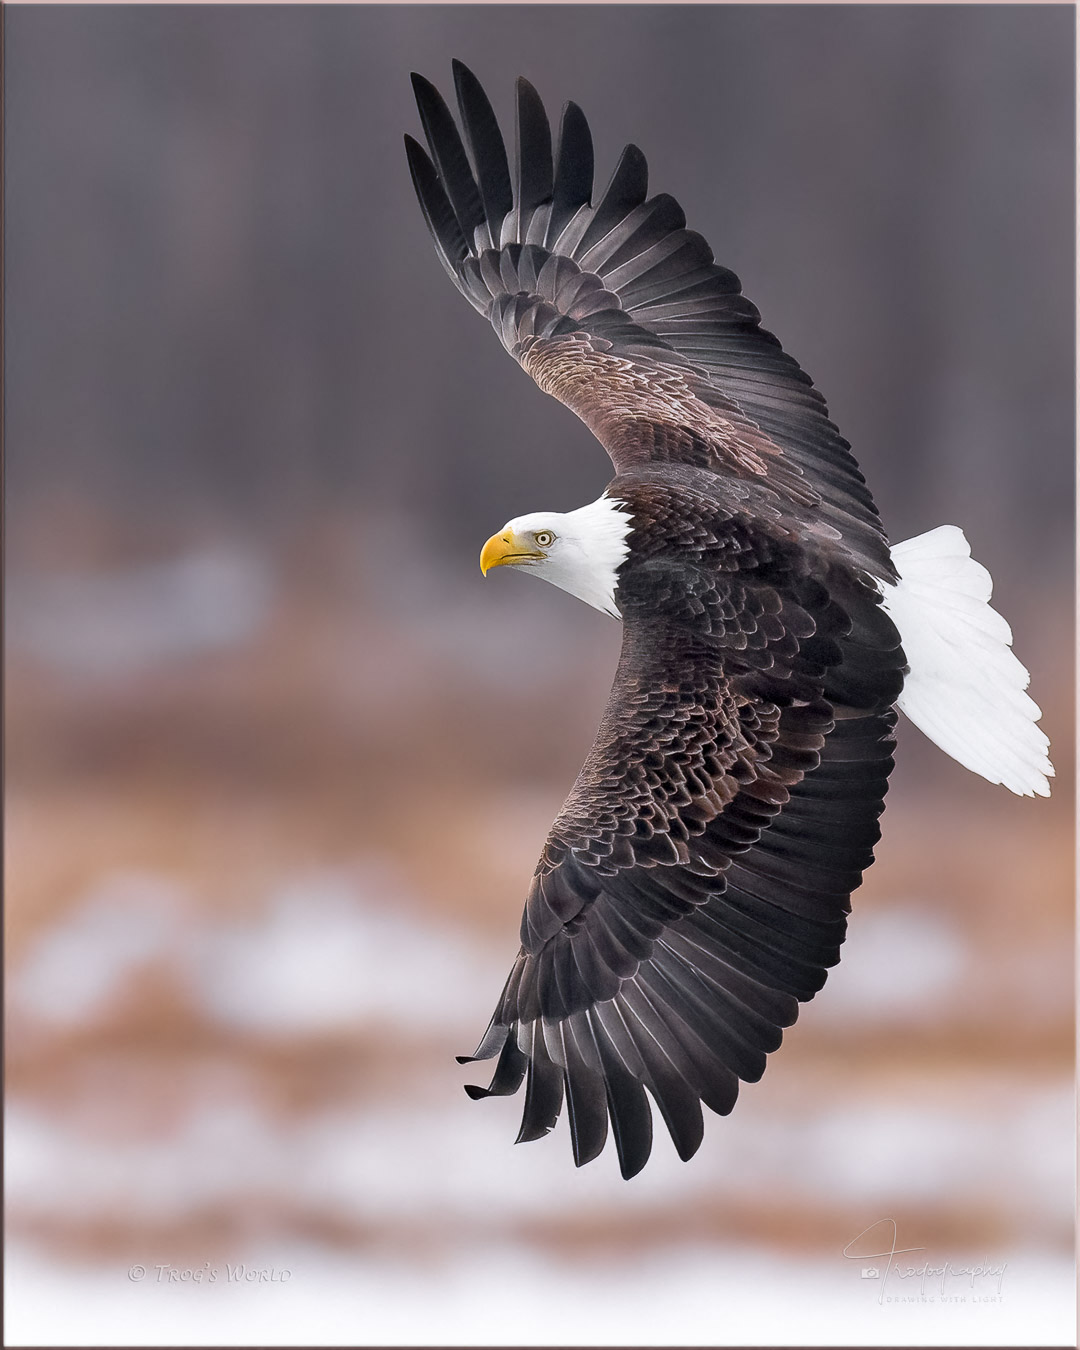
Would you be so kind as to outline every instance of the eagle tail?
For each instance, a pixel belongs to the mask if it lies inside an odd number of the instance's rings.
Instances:
[[[1021,795],[1049,796],[1054,770],[1048,756],[1049,740],[1037,725],[1042,711],[1025,692],[1030,675],[1011,650],[1012,634],[1007,621],[991,607],[992,580],[988,571],[970,556],[969,544],[959,527],[944,525],[895,546],[890,553],[900,579],[898,585],[883,585],[883,605],[899,631],[910,670],[896,705],[940,748],[970,770]]]

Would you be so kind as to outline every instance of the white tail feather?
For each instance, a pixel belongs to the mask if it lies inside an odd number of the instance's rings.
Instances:
[[[1007,621],[989,605],[993,583],[987,570],[970,556],[969,544],[959,527],[946,525],[894,546],[890,554],[901,580],[897,586],[883,585],[883,605],[898,628],[910,670],[897,706],[946,753],[976,773],[1021,795],[1049,796],[1054,769],[1048,757],[1049,740],[1036,725],[1042,711],[1025,692],[1031,677],[1011,650],[1012,634]]]

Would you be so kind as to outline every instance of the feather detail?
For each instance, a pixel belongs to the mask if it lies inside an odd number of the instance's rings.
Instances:
[[[898,627],[910,668],[897,706],[941,749],[973,772],[1020,795],[1049,796],[1054,770],[1048,756],[1049,740],[1037,725],[1042,711],[1025,692],[1031,677],[1011,649],[1012,633],[1006,620],[991,607],[992,581],[989,572],[970,556],[969,544],[959,527],[944,525],[893,547],[892,557],[900,577],[899,585],[882,585],[883,606]]]

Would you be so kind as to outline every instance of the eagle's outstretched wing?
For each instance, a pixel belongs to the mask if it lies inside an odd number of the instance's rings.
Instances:
[[[680,205],[667,193],[649,197],[647,164],[638,147],[626,146],[603,196],[593,206],[593,149],[587,121],[575,103],[566,104],[555,154],[544,104],[527,80],[517,81],[517,166],[513,175],[491,104],[473,73],[455,61],[454,75],[461,120],[473,164],[450,111],[434,86],[416,74],[412,79],[430,155],[411,137],[404,138],[414,184],[442,262],[459,289],[493,325],[507,349],[544,389],[572,409],[602,442],[618,471],[652,461],[690,463],[766,484],[803,508],[808,526],[837,542],[852,564],[886,580],[896,580],[884,532],[857,463],[808,376],[759,323],[759,311],[743,294],[736,274],[716,263],[704,237],[687,229]]]
[[[620,572],[618,600],[624,623],[623,652],[597,740],[548,839],[527,899],[517,960],[475,1058],[500,1057],[490,1086],[471,1095],[513,1094],[526,1082],[522,1140],[550,1131],[566,1098],[576,1162],[596,1157],[611,1125],[625,1177],[640,1171],[651,1148],[650,1092],[684,1158],[701,1143],[701,1104],[729,1112],[740,1081],[760,1078],[766,1056],[838,959],[851,895],[871,860],[888,778],[904,656],[871,577],[892,578],[887,541],[854,460],[804,373],[758,325],[758,314],[669,197],[646,199],[645,160],[629,147],[600,203],[591,206],[592,150],[584,117],[569,104],[554,163],[546,117],[531,85],[518,85],[518,169],[513,180],[491,107],[472,74],[455,64],[458,99],[475,173],[449,111],[431,85],[413,77],[432,157],[408,141],[414,182],[443,262],[457,284],[540,385],[572,408],[604,443],[618,471],[618,494],[635,514],[634,547]]]
[[[575,1160],[580,1165],[600,1153],[610,1117],[623,1175],[633,1176],[649,1157],[652,1129],[644,1089],[652,1093],[682,1158],[692,1156],[703,1136],[699,1099],[721,1114],[733,1108],[739,1079],[756,1082],[802,1001],[812,998],[839,957],[851,895],[871,861],[892,760],[895,697],[903,655],[891,623],[872,606],[858,633],[866,699],[878,708],[840,717],[824,693],[853,643],[851,614],[818,582],[757,554],[734,574],[705,580],[689,600],[682,584],[666,596],[661,578],[639,577],[642,595],[625,595],[623,649],[610,700],[594,746],[549,836],[526,902],[518,957],[476,1058],[501,1054],[491,1086],[473,1096],[511,1093],[529,1076],[520,1139],[536,1138],[552,1129],[566,1094]]]

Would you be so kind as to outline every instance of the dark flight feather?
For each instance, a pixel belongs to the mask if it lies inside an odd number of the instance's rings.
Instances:
[[[476,185],[457,127],[450,112],[438,91],[421,76],[414,74],[412,78],[413,87],[432,158],[464,236],[469,238],[477,228],[486,223],[485,208]]]
[[[454,211],[432,163],[420,145],[412,138],[406,135],[405,140],[408,161],[415,190],[441,260],[452,278],[458,279],[457,267],[467,258],[468,246]]]
[[[500,223],[513,208],[513,192],[505,145],[490,102],[476,77],[461,62],[454,60],[453,70],[460,113],[475,167],[484,216],[488,227],[488,244],[498,248]]]
[[[645,200],[648,188],[648,173],[646,160],[639,148],[628,144],[623,150],[610,181],[594,211],[591,221],[574,250],[574,256],[579,262],[592,246],[601,240],[622,220]]]
[[[557,249],[563,229],[578,211],[590,204],[593,184],[594,154],[590,130],[581,109],[574,102],[568,102],[562,116],[552,192],[552,204],[545,244],[548,249]]]
[[[525,242],[533,214],[538,208],[551,200],[553,188],[552,146],[550,128],[543,104],[533,86],[525,79],[519,78],[517,85],[517,197],[519,240]]]

